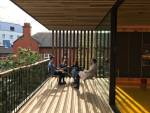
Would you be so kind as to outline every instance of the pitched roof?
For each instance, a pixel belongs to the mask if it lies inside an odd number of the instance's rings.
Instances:
[[[9,54],[13,53],[12,48],[8,48],[0,47],[0,54]]]
[[[32,36],[32,38],[36,40],[39,44],[40,47],[52,47],[52,34],[44,32],[40,32],[42,33],[38,33]]]
[[[58,35],[57,42],[57,46],[56,45],[56,38],[54,35],[54,42],[53,44],[52,33],[51,32],[47,33],[48,32],[41,32],[39,33],[38,33],[32,36],[32,38],[36,40],[38,43],[39,41],[39,45],[40,47],[77,47],[77,43],[76,42],[74,46],[73,43],[73,38],[72,40],[70,43],[69,39],[70,40],[70,35],[67,40],[63,35],[62,33],[60,38]],[[77,41],[76,37],[75,36],[75,41]],[[71,37],[72,38],[74,37]]]

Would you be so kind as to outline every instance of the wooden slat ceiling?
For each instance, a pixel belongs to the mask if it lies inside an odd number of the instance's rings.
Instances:
[[[124,2],[119,9],[118,14],[118,25],[121,26],[143,26],[141,27],[146,26],[150,26],[150,0],[125,0]]]
[[[99,23],[107,13],[115,2],[117,0],[11,0],[27,12],[42,24],[51,30],[52,29],[94,29]]]

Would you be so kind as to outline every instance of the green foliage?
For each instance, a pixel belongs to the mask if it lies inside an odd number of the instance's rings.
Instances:
[[[0,63],[0,68],[1,70],[5,70],[21,66],[32,64],[38,61],[39,61],[40,57],[38,53],[30,50],[31,49],[19,48],[18,50],[18,54],[17,56],[15,55],[8,56],[7,60],[1,60]]]
[[[38,53],[30,50],[30,49],[19,48],[18,57],[18,61],[19,65],[25,65],[32,64],[36,62],[40,59],[40,57]]]

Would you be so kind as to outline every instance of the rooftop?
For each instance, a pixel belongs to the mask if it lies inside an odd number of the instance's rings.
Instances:
[[[12,48],[8,48],[0,47],[0,54],[9,54],[13,53]]]

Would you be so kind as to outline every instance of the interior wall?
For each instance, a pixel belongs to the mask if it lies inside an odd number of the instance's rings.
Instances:
[[[117,33],[118,41],[118,59],[117,57],[118,65],[118,75],[121,76],[136,77],[140,77],[142,76],[141,72],[144,71],[145,67],[144,67],[143,68],[141,56],[145,50],[150,50],[150,32],[119,32]],[[150,69],[149,67],[147,67],[145,68],[149,68]]]

